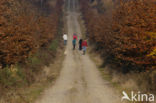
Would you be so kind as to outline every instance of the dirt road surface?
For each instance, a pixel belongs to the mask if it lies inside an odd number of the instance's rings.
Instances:
[[[37,103],[120,103],[121,101],[121,97],[114,92],[112,88],[112,87],[109,86],[109,82],[103,80],[94,62],[90,59],[88,55],[83,55],[81,54],[83,53],[78,50],[78,44],[76,50],[72,50],[72,37],[73,33],[77,33],[79,39],[81,36],[81,32],[79,22],[78,20],[79,14],[77,7],[78,3],[77,0],[66,0],[67,11],[68,15],[66,16],[68,32],[68,41],[67,46],[65,51],[65,55],[66,55],[60,75],[53,86],[45,91],[42,95],[36,102]]]

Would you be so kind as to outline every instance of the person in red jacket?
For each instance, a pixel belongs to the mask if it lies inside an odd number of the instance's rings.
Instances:
[[[73,40],[76,39],[77,41],[77,36],[74,32],[73,39]]]
[[[82,41],[82,43],[83,55],[85,55],[88,44],[87,45],[87,40],[83,40],[85,41]]]

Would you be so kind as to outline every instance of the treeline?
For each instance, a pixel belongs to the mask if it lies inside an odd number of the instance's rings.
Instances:
[[[47,13],[41,12],[42,7],[41,9],[39,5],[40,0],[35,0],[35,2],[31,0],[0,0],[0,66],[1,68],[19,63],[24,63],[28,57],[29,57],[35,54],[38,49],[43,47],[47,47],[52,40],[54,39],[58,32],[59,20],[62,10],[62,0],[57,0],[54,5],[51,9],[53,11],[45,12]],[[47,2],[42,4],[47,5]]]
[[[125,72],[127,72],[133,70],[142,71],[147,70],[151,70],[156,69],[156,4],[154,0],[121,0],[113,2],[115,6],[116,7],[109,7],[109,9],[105,8],[105,4],[104,6],[104,10],[101,10],[104,12],[99,12],[90,2],[90,0],[81,0],[81,8],[87,29],[87,33],[90,39],[91,43],[94,43],[96,46],[96,50],[98,50],[102,53],[105,58],[106,61],[116,64],[119,66],[124,67],[121,69]]]

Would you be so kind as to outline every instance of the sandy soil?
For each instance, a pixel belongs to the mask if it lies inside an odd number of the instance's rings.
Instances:
[[[66,17],[67,21],[68,35],[68,41],[65,53],[66,56],[64,60],[62,69],[60,75],[53,86],[45,91],[42,95],[36,102],[37,103],[120,103],[121,101],[121,97],[117,94],[114,92],[112,87],[110,87],[109,82],[103,80],[94,62],[90,59],[88,55],[82,55],[82,51],[78,51],[78,46],[77,44],[76,50],[72,50],[72,37],[73,33],[77,33],[79,39],[81,36],[81,32],[79,22],[78,20],[79,14],[77,7],[77,1],[75,0],[67,0],[67,10],[68,15]]]

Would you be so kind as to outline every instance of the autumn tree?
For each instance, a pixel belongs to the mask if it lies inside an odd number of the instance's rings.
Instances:
[[[96,46],[97,50],[101,51],[104,56],[107,57],[111,58],[112,62],[117,64],[121,66],[126,65],[129,67],[140,67],[146,69],[150,69],[155,68],[156,61],[155,52],[155,48],[156,42],[155,38],[156,26],[156,5],[154,0],[148,0],[150,1],[142,0],[121,0],[114,2],[116,6],[115,9],[113,6],[110,11],[106,11],[102,13],[99,13],[94,7],[93,8],[89,2],[90,1],[85,1],[81,0],[81,9],[84,16],[85,23],[87,28],[87,34],[89,34],[90,41],[97,45]],[[105,9],[108,10],[110,9]]]
[[[50,42],[54,39],[55,35],[57,35],[58,26],[60,17],[62,4],[60,2],[62,0],[57,0],[57,1],[54,8],[55,8],[52,12],[48,12],[48,14],[42,14],[39,9],[35,5],[31,4],[31,0],[28,1],[24,0],[1,0],[0,3],[0,53],[0,65],[4,67],[4,66],[14,64],[21,62],[25,62],[26,59],[30,56],[34,54],[39,48],[43,47],[47,47]]]

